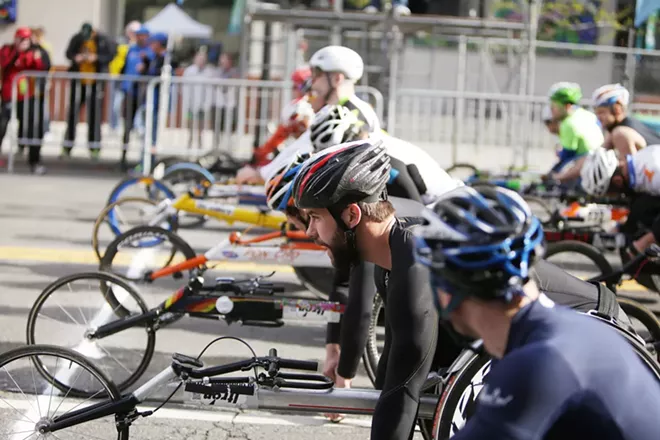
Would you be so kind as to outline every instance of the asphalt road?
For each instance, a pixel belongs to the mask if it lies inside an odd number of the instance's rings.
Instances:
[[[95,269],[99,267],[90,246],[92,225],[118,177],[99,172],[62,176],[0,175],[0,353],[25,344],[28,313],[44,288],[59,277]],[[243,438],[247,439],[298,438],[331,439],[341,437],[346,440],[368,438],[369,417],[349,416],[340,424],[330,424],[320,415],[255,411],[215,410],[191,410],[183,405],[184,396],[179,391],[166,406],[148,419],[139,419],[131,430],[131,439],[216,439]],[[259,355],[266,355],[269,348],[276,348],[281,357],[321,361],[324,356],[325,325],[317,322],[294,322],[279,328],[246,327],[210,320],[185,318],[157,332],[153,358],[138,384],[142,384],[169,365],[174,351],[195,356],[215,337],[228,335],[245,339]],[[249,277],[278,270],[272,280],[285,286],[287,295],[315,298],[302,287],[289,266],[264,267],[254,263],[235,263],[222,266],[209,273],[207,279],[217,276]],[[97,316],[104,303],[96,286],[76,286],[48,304],[48,311],[76,308],[82,319]],[[106,358],[116,359],[121,367],[108,367],[113,375],[121,373],[121,368],[140,361],[146,345],[144,331],[131,330],[119,334],[109,346]],[[241,227],[229,227],[210,220],[203,229],[182,229],[179,234],[199,252],[206,249]],[[81,339],[74,325],[63,326],[60,321],[38,320],[36,341],[73,346]],[[214,345],[201,359],[208,365],[237,361],[249,356],[249,352],[237,343],[224,341]],[[169,278],[150,285],[139,285],[139,292],[149,306],[157,305],[183,284]],[[19,394],[8,398],[8,403],[0,404],[0,426],[16,428],[16,413],[29,408]],[[110,420],[88,423],[76,438],[113,438]],[[630,283],[622,294],[642,301],[659,313],[657,295],[648,293]],[[362,367],[353,386],[371,388],[370,383]],[[157,404],[172,391],[164,389],[156,393],[146,407]],[[29,384],[28,367],[20,371],[22,384]],[[27,439],[27,435],[10,437],[0,429],[0,438]],[[103,231],[101,244],[106,245],[111,236]]]
[[[91,250],[91,233],[94,220],[103,207],[108,194],[119,179],[100,172],[61,176],[0,175],[0,332],[0,353],[25,344],[28,312],[43,289],[59,277],[96,269],[98,264]],[[352,415],[339,424],[328,423],[321,415],[277,414],[249,411],[238,414],[231,410],[217,412],[180,410],[183,397],[180,391],[165,408],[150,418],[138,420],[131,430],[131,438],[139,439],[274,438],[309,438],[308,430],[313,430],[312,438],[327,439],[342,437],[347,439],[368,438],[369,417]],[[293,322],[279,328],[250,327],[209,320],[185,318],[157,332],[155,353],[138,386],[170,364],[172,353],[177,352],[195,356],[214,338],[226,335],[244,338],[260,356],[267,355],[270,348],[277,348],[279,356],[304,360],[322,361],[324,357],[325,323]],[[315,298],[300,285],[289,266],[264,267],[251,263],[227,265],[208,273],[208,279],[217,276],[252,277],[277,268],[273,281],[286,287],[285,295]],[[232,228],[210,221],[203,229],[179,231],[181,235],[197,250],[203,250],[227,237],[228,233],[241,227]],[[208,365],[233,362],[250,356],[249,351],[234,341],[215,344],[201,359]],[[75,291],[78,296],[62,297],[54,307],[67,308],[82,305],[81,313],[89,316],[100,303],[98,292],[88,286]],[[156,305],[180,287],[182,282],[170,278],[151,285],[138,286],[148,305]],[[119,335],[119,340],[112,350],[122,361],[140,359],[144,349],[144,333],[135,337]],[[37,335],[38,341],[66,345],[73,327],[63,327],[44,319],[45,331]],[[0,405],[0,426],[8,426],[15,412]],[[354,383],[355,387],[372,387],[362,367]],[[95,422],[90,424],[90,431],[80,432],[81,438],[94,438],[91,433],[105,433]],[[155,405],[172,391],[159,390],[151,402]],[[111,236],[104,231],[105,243]],[[85,291],[95,294],[83,295]],[[114,438],[109,435],[99,438]]]

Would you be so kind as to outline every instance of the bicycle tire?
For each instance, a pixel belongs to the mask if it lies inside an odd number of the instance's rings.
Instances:
[[[152,168],[152,176],[156,179],[160,180],[164,174],[166,169],[178,163],[182,162],[181,158],[176,156],[165,156],[160,159],[156,161]]]
[[[58,357],[77,364],[99,381],[106,391],[97,396],[103,397],[115,402],[121,399],[121,395],[115,384],[99,369],[91,362],[75,351],[52,345],[29,345],[10,350],[0,355],[0,368],[4,368],[9,363],[22,358],[29,357],[39,372],[40,365],[35,362],[36,356],[49,356]],[[73,395],[65,385],[58,381],[53,381],[52,384],[59,390],[73,397],[84,397]],[[118,432],[118,440],[128,440],[128,429],[127,427]],[[44,378],[50,380],[50,378]]]
[[[374,386],[376,382],[376,374],[380,356],[377,345],[377,329],[379,322],[379,318],[381,310],[384,312],[384,305],[380,295],[376,294],[374,298],[371,317],[369,326],[367,342],[363,355],[363,363],[368,376]]]
[[[646,342],[660,342],[660,322],[653,312],[638,302],[628,298],[617,297],[617,301],[624,312],[628,316],[636,319],[643,325],[648,332],[651,340]],[[660,354],[658,354],[658,361],[660,361]]]
[[[453,435],[452,432],[461,428],[456,429],[455,422],[456,411],[460,411],[464,424],[469,418],[473,412],[478,393],[474,391],[477,387],[471,384],[476,375],[481,372],[483,378],[487,373],[483,371],[486,367],[490,368],[491,356],[473,354],[472,358],[468,361],[465,366],[453,375],[449,380],[449,385],[443,393],[436,408],[435,423],[435,439],[446,439]],[[466,389],[472,385],[469,397],[464,397]],[[462,399],[470,399],[466,402]]]
[[[174,192],[163,182],[153,177],[143,177],[128,177],[120,181],[111,191],[106,202],[106,206],[117,201],[120,197],[121,193],[130,187],[139,184],[144,184],[149,187],[152,185],[156,186],[159,191],[163,192],[166,196],[166,198],[172,199],[176,198]],[[152,194],[149,190],[147,194],[147,199]]]
[[[295,273],[302,286],[314,294],[319,298],[323,299],[327,299],[334,288],[334,268],[316,267],[293,267]]]
[[[168,199],[175,199],[176,197],[173,191],[162,182],[152,177],[130,177],[122,180],[113,188],[105,204],[107,206],[118,201],[125,190],[135,185],[146,184],[147,189],[146,198],[151,200],[156,199],[154,193],[151,189],[152,185]],[[116,225],[116,220],[112,211],[107,214],[109,224],[111,228],[116,235],[120,233],[119,229]]]
[[[100,261],[102,257],[100,253],[100,248],[98,234],[101,225],[105,223],[105,220],[110,211],[122,203],[137,202],[141,202],[149,204],[153,206],[157,206],[156,202],[147,198],[133,197],[120,198],[115,202],[108,205],[103,209],[95,221],[92,233],[92,246],[98,261]],[[178,215],[174,215],[168,218],[168,222],[172,231],[176,232],[178,228]],[[120,235],[115,233],[115,236]]]
[[[150,310],[135,288],[122,278],[110,273],[102,272],[84,272],[59,278],[45,288],[34,303],[29,313],[26,332],[27,344],[31,346],[38,345],[35,340],[35,330],[37,318],[42,307],[49,297],[61,287],[73,281],[80,279],[94,279],[102,282],[115,284],[124,289],[137,304],[141,313],[146,313]],[[155,349],[155,330],[147,328],[147,345],[142,360],[134,372],[121,382],[113,381],[119,390],[123,391],[135,383],[144,373],[152,360]],[[119,319],[128,317],[130,313],[116,298],[111,289],[101,287],[100,291]],[[93,394],[75,389],[75,396],[87,398]],[[44,370],[39,372],[45,377],[51,376]]]
[[[123,243],[130,240],[130,236],[147,236],[151,235],[163,237],[175,246],[169,257],[163,267],[169,266],[176,255],[177,251],[181,252],[186,260],[190,259],[196,256],[195,252],[189,244],[185,240],[175,233],[159,227],[153,226],[139,226],[121,234],[112,241],[108,246],[100,262],[99,267],[99,271],[109,272],[136,283],[145,282],[142,278],[131,279],[115,271],[113,267],[113,261]],[[174,274],[175,277],[179,276]]]
[[[601,276],[613,273],[613,269],[611,265],[599,249],[590,244],[574,240],[565,240],[548,244],[545,254],[542,258],[547,259],[552,256],[562,253],[567,252],[577,253],[582,255],[591,260],[599,270]],[[608,285],[609,288],[615,289],[617,287],[615,286]]]
[[[469,163],[456,163],[452,165],[449,168],[445,169],[446,173],[451,174],[451,172],[455,171],[459,169],[469,169],[473,174],[477,174],[479,173],[479,169],[475,166]]]
[[[211,173],[200,165],[192,162],[178,162],[180,163],[173,164],[166,168],[162,177],[160,180],[168,183],[168,178],[170,178],[178,172],[182,171],[189,172],[198,176],[195,183],[202,183],[206,181],[210,184],[214,184],[216,180],[212,173]]]
[[[553,216],[553,210],[548,207],[547,201],[540,197],[534,196],[522,195],[523,198],[527,203],[534,214],[542,223],[549,221]],[[543,211],[543,217],[539,216],[532,208],[532,205],[535,205],[541,208],[541,211]]]

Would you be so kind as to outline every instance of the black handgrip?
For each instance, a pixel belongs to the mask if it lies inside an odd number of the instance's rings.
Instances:
[[[279,368],[275,358],[277,357],[277,350],[273,348],[272,347],[269,351],[269,358],[273,359],[269,364],[268,369],[268,373],[271,377],[277,374]]]
[[[254,289],[253,294],[258,295],[267,296],[271,296],[275,291],[275,289],[273,288],[266,288],[261,287]]]
[[[280,368],[294,369],[298,370],[311,371],[318,371],[318,362],[312,361],[306,361],[290,359],[280,359],[279,364]]]

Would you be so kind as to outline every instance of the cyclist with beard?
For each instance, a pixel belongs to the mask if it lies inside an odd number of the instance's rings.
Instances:
[[[421,388],[430,369],[450,365],[460,350],[445,329],[438,330],[438,317],[433,311],[433,296],[427,281],[428,273],[424,267],[415,264],[415,246],[410,227],[419,222],[414,219],[395,218],[393,205],[388,201],[385,189],[390,167],[383,146],[369,141],[358,141],[329,148],[315,155],[298,167],[291,191],[297,207],[304,210],[309,219],[307,234],[318,243],[327,247],[334,265],[339,270],[350,271],[350,297],[341,325],[341,358],[335,374],[340,384],[350,386],[350,378],[354,377],[367,338],[373,294],[369,288],[374,282],[363,277],[356,263],[361,260],[376,263],[375,284],[385,304],[386,334],[385,346],[377,370],[376,388],[383,391],[373,417],[372,438],[406,438],[412,434]],[[590,284],[576,278],[549,263],[543,262],[537,265],[535,276],[546,292],[558,301],[584,311],[596,309],[605,315],[626,318],[617,304],[615,295],[604,287]],[[290,207],[290,202],[284,198],[280,201]]]
[[[649,408],[660,408],[660,383],[622,336],[594,318],[575,313],[556,304],[544,294],[530,277],[529,269],[543,253],[543,232],[539,222],[519,195],[504,188],[476,188],[464,187],[449,193],[425,214],[426,224],[416,228],[418,260],[430,269],[430,281],[439,313],[456,331],[467,338],[482,339],[484,349],[496,359],[479,394],[475,412],[462,429],[453,436],[453,440],[482,439],[551,439],[648,440],[657,439],[660,432],[660,418],[648,415]]]
[[[595,113],[600,122],[607,132],[604,144],[604,148],[613,149],[622,157],[634,154],[639,150],[650,145],[660,144],[660,135],[642,122],[627,115],[630,96],[628,90],[620,84],[609,84],[595,90],[592,97]]]

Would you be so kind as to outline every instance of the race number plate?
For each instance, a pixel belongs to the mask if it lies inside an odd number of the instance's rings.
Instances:
[[[185,397],[185,402],[190,405],[200,406],[227,407],[244,409],[254,407],[253,403],[258,399],[254,394],[254,387],[251,385],[240,386],[240,391],[233,392],[238,389],[236,385],[228,386],[224,389],[216,385],[213,390],[204,389],[204,386],[197,386],[194,384],[187,384],[184,390]]]
[[[337,311],[334,303],[328,303],[324,302],[316,303],[310,303],[303,300],[286,302],[283,305],[283,319],[285,319],[336,323],[340,321],[340,313]]]

